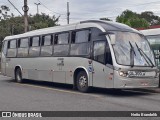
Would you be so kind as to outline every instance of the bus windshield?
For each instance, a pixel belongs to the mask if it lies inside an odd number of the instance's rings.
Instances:
[[[147,41],[144,36],[141,35],[136,33],[126,32],[116,32],[115,34],[116,36],[115,41],[113,47],[114,50],[117,63],[121,65],[131,65],[131,62],[130,62],[132,58],[130,54],[131,54],[131,51],[133,51],[134,66],[155,66],[154,56],[152,51]]]

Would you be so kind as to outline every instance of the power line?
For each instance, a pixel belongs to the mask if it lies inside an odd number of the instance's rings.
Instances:
[[[43,8],[44,7],[50,11],[56,14],[62,15],[66,15],[64,14],[60,14],[62,13],[55,12],[50,9],[39,0],[37,1],[39,1],[42,6],[43,4]]]
[[[24,15],[15,7],[15,6],[10,0],[7,1],[19,12],[22,16]]]

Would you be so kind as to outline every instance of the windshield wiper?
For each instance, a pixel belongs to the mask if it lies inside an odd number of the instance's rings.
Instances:
[[[134,54],[136,57],[136,54],[134,50],[134,48],[131,43],[129,40],[130,48],[131,46],[130,53],[130,63],[132,68],[134,65]]]
[[[153,68],[154,66],[154,65],[150,58],[144,53],[142,49],[138,47],[137,43],[135,41],[136,46],[138,50],[141,55],[142,57],[143,55],[143,57],[148,64],[149,66],[148,59],[151,64]],[[147,57],[148,60],[146,60]]]

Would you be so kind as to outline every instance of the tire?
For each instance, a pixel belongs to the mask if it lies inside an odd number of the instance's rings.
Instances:
[[[77,76],[76,83],[77,88],[80,92],[84,92],[84,93],[89,91],[88,81],[88,77],[85,71],[80,71]]]
[[[15,74],[15,78],[16,82],[21,83],[23,82],[21,69],[19,67],[17,70],[16,68]]]

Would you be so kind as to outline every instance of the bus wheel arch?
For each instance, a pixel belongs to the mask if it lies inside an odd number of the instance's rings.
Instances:
[[[16,66],[14,72],[15,77],[15,81],[21,83],[23,82],[22,71],[22,70],[21,66]]]
[[[77,89],[82,92],[87,92],[89,88],[89,76],[87,70],[85,68],[79,67],[81,68],[77,68],[74,72],[73,79],[73,83],[74,89]],[[87,81],[87,86],[85,87],[88,87],[84,90],[80,90],[78,84],[77,86],[78,79],[77,78],[82,75],[85,76],[85,77]]]

